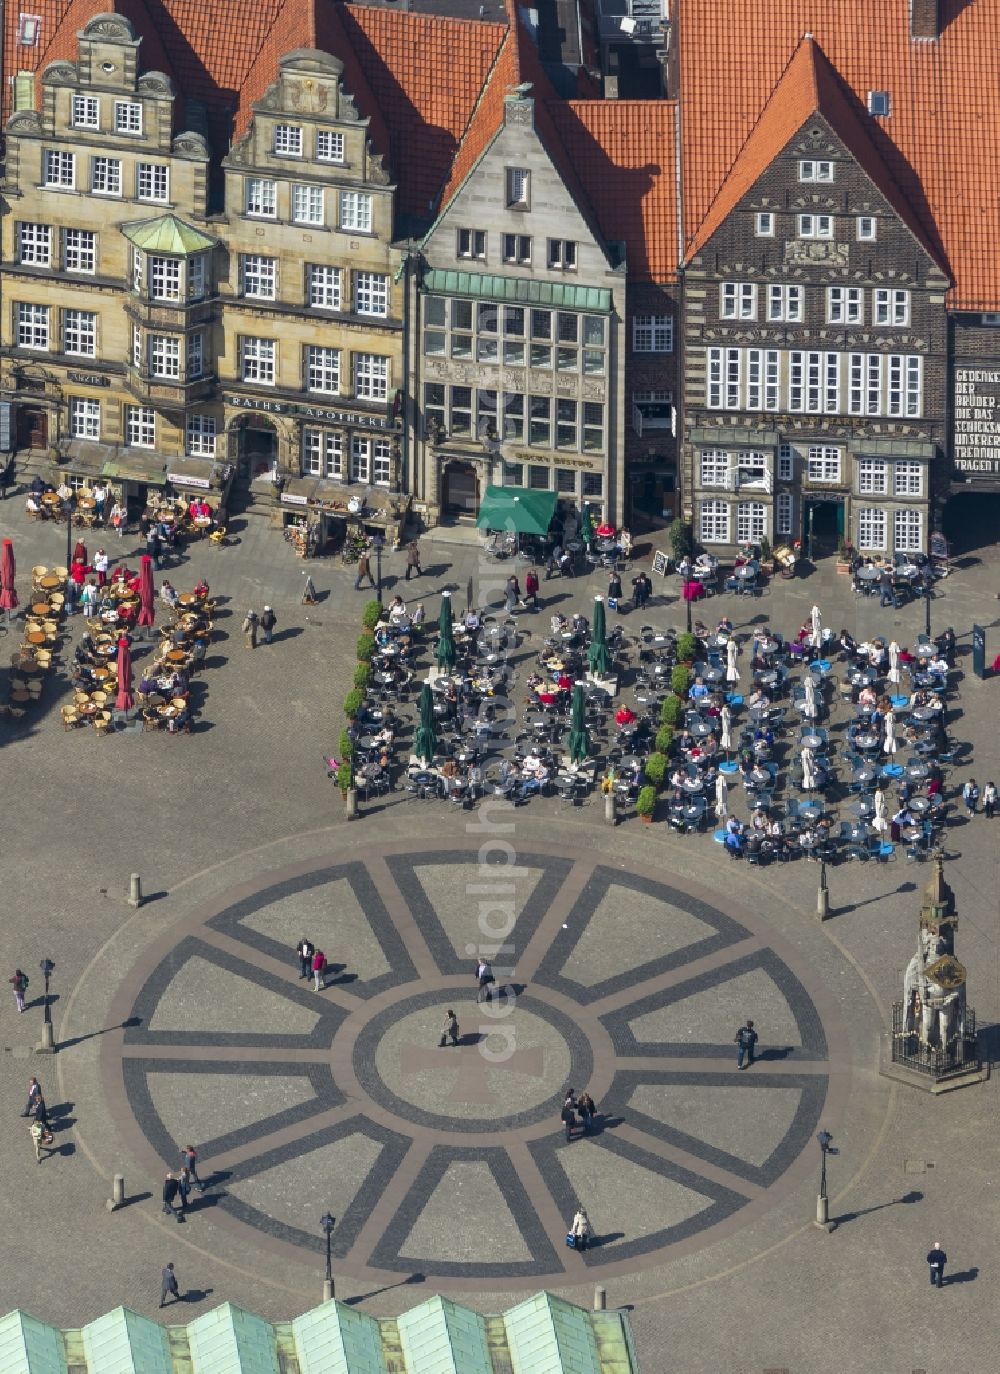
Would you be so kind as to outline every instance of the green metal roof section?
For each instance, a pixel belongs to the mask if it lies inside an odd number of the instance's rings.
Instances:
[[[174,1374],[167,1333],[158,1323],[124,1307],[119,1307],[85,1326],[82,1331],[84,1350],[89,1368],[108,1374]]]
[[[271,1323],[228,1302],[195,1320],[187,1328],[190,1350],[192,1374],[280,1374],[275,1331]]]
[[[428,292],[531,305],[540,305],[596,313],[610,314],[612,309],[612,293],[610,289],[502,276],[447,269],[429,269],[423,276],[423,289]]]
[[[59,1330],[15,1309],[0,1320],[0,1374],[68,1374],[62,1334]]]
[[[489,1353],[485,1318],[472,1310],[458,1306],[446,1298],[436,1296],[401,1316],[397,1320],[407,1374],[494,1374],[494,1366]]]
[[[381,1328],[378,1320],[332,1300],[300,1316],[291,1323],[295,1351],[299,1364],[300,1374],[389,1374],[384,1354]]]
[[[136,247],[145,252],[187,256],[206,251],[214,247],[217,240],[188,224],[171,213],[153,219],[132,223],[122,228],[123,235]]]
[[[596,1374],[601,1369],[597,1345],[590,1314],[543,1292],[512,1309],[504,1317],[514,1374]]]

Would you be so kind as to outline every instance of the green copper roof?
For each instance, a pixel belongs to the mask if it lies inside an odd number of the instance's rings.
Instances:
[[[542,1292],[500,1316],[486,1316],[437,1296],[397,1318],[378,1319],[331,1300],[291,1321],[274,1323],[227,1303],[184,1325],[160,1326],[158,1322],[121,1307],[79,1329],[59,1330],[17,1310],[0,1319],[0,1374],[499,1374],[639,1374],[626,1315],[618,1312],[592,1312]]]
[[[122,232],[133,245],[145,252],[185,256],[207,251],[215,245],[216,240],[171,214],[167,214],[154,219],[138,222],[123,227]]]
[[[610,289],[517,278],[455,270],[431,269],[424,273],[423,289],[428,292],[534,305],[544,305],[568,309],[609,314],[612,308],[612,293]]]

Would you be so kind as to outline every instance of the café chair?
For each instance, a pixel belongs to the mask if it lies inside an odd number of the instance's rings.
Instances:
[[[80,719],[76,712],[75,707],[70,705],[61,707],[61,713],[64,729],[66,731],[80,723]]]
[[[100,735],[108,734],[111,728],[112,720],[111,712],[106,710],[101,710],[93,719],[94,732]]]

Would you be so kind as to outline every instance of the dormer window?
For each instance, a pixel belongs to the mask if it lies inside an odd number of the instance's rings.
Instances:
[[[878,117],[886,117],[890,115],[890,92],[882,90],[873,90],[868,92],[868,110],[871,115]]]
[[[820,182],[829,183],[834,181],[834,165],[832,161],[826,160],[801,160],[799,164],[799,180],[805,182]]]
[[[274,154],[282,156],[290,156],[301,157],[303,148],[303,132],[301,126],[294,126],[282,124],[277,124],[274,128]]]
[[[114,106],[114,114],[115,132],[120,134],[141,135],[143,131],[142,103],[124,100],[117,100]]]

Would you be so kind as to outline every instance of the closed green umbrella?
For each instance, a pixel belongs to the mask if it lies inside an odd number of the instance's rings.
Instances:
[[[588,661],[591,672],[597,677],[606,678],[610,672],[611,661],[606,640],[606,629],[604,599],[596,596],[595,601],[590,644],[588,648]]]
[[[422,687],[419,701],[420,723],[415,733],[414,752],[417,758],[429,764],[436,751],[437,739],[434,724],[433,701],[430,686],[426,681]]]
[[[594,540],[594,531],[588,505],[584,504],[581,517],[579,532],[580,539],[588,545]]]
[[[454,665],[457,657],[452,628],[452,611],[450,594],[446,591],[442,596],[441,608],[439,619],[439,638],[435,653],[436,661],[441,668],[451,669]]]
[[[571,762],[582,763],[588,758],[590,750],[590,740],[585,724],[585,701],[583,683],[577,683],[574,688],[572,700],[568,746]]]

